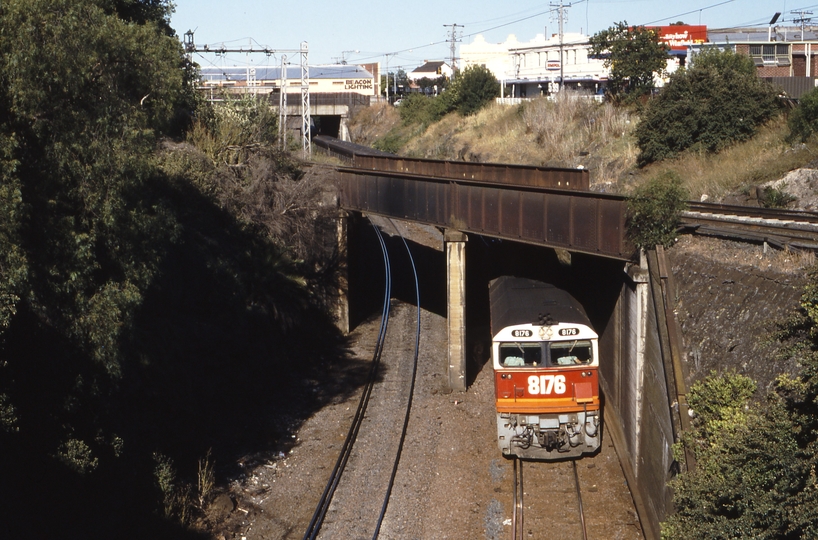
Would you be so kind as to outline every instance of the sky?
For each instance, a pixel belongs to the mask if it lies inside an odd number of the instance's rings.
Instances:
[[[357,64],[375,62],[388,63],[389,72],[399,68],[409,71],[429,60],[448,60],[451,55],[450,35],[455,23],[459,43],[471,43],[479,33],[489,42],[500,43],[513,33],[521,43],[530,41],[538,34],[552,35],[558,32],[559,24],[555,8],[560,0],[542,3],[522,4],[484,0],[416,0],[396,2],[367,2],[363,0],[292,0],[275,2],[268,0],[172,0],[176,7],[170,23],[180,37],[191,29],[197,46],[236,48],[269,48],[277,51],[299,49],[303,41],[308,43],[310,65],[345,62]],[[776,25],[795,25],[795,20],[818,12],[818,3],[772,0],[687,0],[683,3],[660,0],[562,0],[565,7],[564,32],[593,34],[622,21],[632,25],[664,25],[680,21],[714,28],[754,26],[765,29],[776,11],[783,13]],[[197,53],[193,59],[202,66],[219,65],[279,65],[282,52],[270,57],[264,54],[234,54],[219,56],[212,53]],[[296,53],[286,53],[292,60]],[[818,25],[818,14],[812,22]]]

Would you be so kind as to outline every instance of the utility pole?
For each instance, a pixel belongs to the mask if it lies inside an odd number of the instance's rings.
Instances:
[[[551,7],[557,10],[557,14],[559,25],[559,39],[560,61],[560,84],[559,91],[563,91],[564,81],[564,52],[563,48],[564,42],[564,28],[565,12],[564,14],[565,7],[571,7],[571,3],[564,7],[562,0],[560,0],[559,5],[551,4]]]
[[[388,53],[385,55],[386,59],[386,67],[385,90],[386,101],[388,105],[389,103],[389,58],[390,54]]]
[[[804,34],[805,30],[805,25],[810,22],[811,22],[811,18],[805,15],[811,15],[814,13],[810,11],[799,10],[799,11],[794,12],[799,14],[799,17],[794,19],[795,24],[800,24],[801,30],[801,40],[806,42],[806,38]]]
[[[281,61],[280,81],[279,110],[279,137],[282,151],[286,150],[287,108],[287,95],[286,91],[288,82],[287,81],[287,56],[282,54]]]
[[[457,29],[458,27],[462,28],[465,26],[456,24],[449,25],[444,25],[444,27],[451,27],[451,31],[448,35],[447,41],[451,42],[450,48],[451,52],[451,64],[453,71],[457,71],[456,59],[456,43],[461,40],[462,36],[462,32],[458,35]]]

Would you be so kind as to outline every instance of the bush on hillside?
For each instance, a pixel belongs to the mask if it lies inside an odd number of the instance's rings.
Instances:
[[[715,153],[736,142],[747,140],[755,134],[760,126],[775,116],[781,110],[776,91],[772,85],[758,78],[751,58],[729,51],[705,49],[695,57],[693,66],[675,73],[659,95],[648,103],[636,133],[640,153],[639,160],[640,165],[671,158],[686,150]]]
[[[665,173],[651,179],[645,184],[637,188],[633,196],[628,202],[628,210],[627,231],[628,235],[636,247],[644,249],[652,249],[657,245],[668,247],[675,243],[681,213],[686,207],[687,192],[682,186],[682,180],[673,173]]]
[[[449,82],[447,88],[437,96],[431,97],[421,93],[410,93],[402,99],[399,109],[401,120],[404,125],[419,125],[425,128],[434,123],[439,121],[446,115],[454,111],[465,116],[474,114],[500,94],[500,84],[489,70],[481,66],[470,66]],[[382,142],[380,148],[389,151],[394,151],[394,144]],[[391,143],[398,143],[394,136]]]
[[[789,142],[799,141],[806,142],[814,133],[818,132],[818,88],[815,88],[800,98],[798,107],[790,113],[788,121],[790,132],[788,139]]]
[[[421,125],[425,127],[430,125],[442,119],[445,115],[454,110],[454,106],[452,102],[452,94],[448,91],[436,97],[429,97],[420,93],[412,93],[404,97],[399,108],[400,116],[404,125]]]
[[[500,95],[500,84],[491,71],[481,65],[471,65],[456,76],[454,86],[455,91],[454,102],[457,111],[462,115],[467,116],[475,113]]]

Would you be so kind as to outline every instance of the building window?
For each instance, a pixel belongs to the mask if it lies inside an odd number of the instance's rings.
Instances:
[[[791,64],[790,51],[790,44],[758,44],[756,45],[750,45],[750,54],[754,62],[758,66],[788,66]]]

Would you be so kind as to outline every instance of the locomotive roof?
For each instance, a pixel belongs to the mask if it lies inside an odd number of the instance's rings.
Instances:
[[[550,284],[529,279],[509,276],[503,276],[490,282],[489,287],[491,314],[491,331],[493,336],[506,327],[523,324],[542,325],[542,317],[549,317],[552,325],[560,322],[582,324],[592,328],[583,306],[567,292]]]

